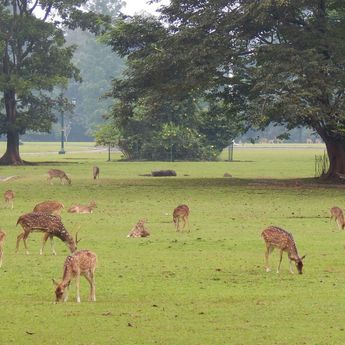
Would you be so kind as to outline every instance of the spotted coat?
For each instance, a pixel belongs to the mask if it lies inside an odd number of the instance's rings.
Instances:
[[[38,231],[43,232],[50,237],[54,236],[57,237],[66,243],[72,253],[76,251],[76,244],[72,236],[68,232],[61,221],[61,218],[56,216],[41,212],[32,212],[20,216],[17,222],[17,226],[19,223],[23,228],[23,233],[17,237],[17,251],[19,246],[19,242],[22,238],[25,241],[29,234],[34,231]]]

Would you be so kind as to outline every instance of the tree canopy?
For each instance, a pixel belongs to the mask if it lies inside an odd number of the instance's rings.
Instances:
[[[7,149],[4,155],[0,160],[1,164],[23,164],[19,154],[19,134],[24,134],[27,130],[38,131],[49,131],[52,123],[55,119],[54,110],[61,104],[54,95],[53,91],[56,86],[66,85],[69,79],[80,80],[78,69],[71,62],[75,46],[65,46],[65,40],[62,28],[66,27],[70,29],[80,28],[95,33],[99,33],[104,30],[107,17],[86,10],[82,6],[86,4],[86,0],[72,0],[67,2],[55,1],[10,0],[0,2],[0,96],[1,100],[0,115],[0,134],[7,134]]]
[[[116,52],[123,56],[127,56],[129,64],[124,81],[114,81],[113,95],[127,112],[127,117],[131,116],[133,107],[130,103],[137,102],[138,94],[147,99],[149,104],[159,104],[160,100],[170,97],[176,101],[190,97],[231,110],[232,119],[242,128],[256,127],[263,128],[271,122],[285,125],[289,128],[306,126],[317,132],[325,142],[330,160],[330,168],[325,177],[332,178],[345,173],[345,104],[344,100],[345,72],[345,2],[337,0],[288,0],[280,1],[264,0],[260,1],[216,0],[171,0],[170,5],[162,7],[160,19],[145,17],[125,18],[108,33],[108,42]]]
[[[214,159],[227,144],[244,129],[244,122],[237,115],[233,106],[223,99],[204,93],[200,87],[191,88],[187,85],[188,79],[183,61],[185,48],[173,50],[168,41],[171,37],[168,29],[157,18],[148,16],[137,16],[118,20],[112,30],[103,39],[122,57],[127,57],[127,62],[123,77],[114,79],[112,92],[108,94],[116,100],[112,114],[115,125],[120,129],[122,136],[127,139],[120,144],[129,157],[135,158],[161,160],[182,159]]]

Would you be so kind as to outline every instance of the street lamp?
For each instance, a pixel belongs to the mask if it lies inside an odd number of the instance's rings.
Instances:
[[[65,154],[66,152],[64,148],[65,136],[65,131],[64,116],[64,112],[62,109],[61,114],[61,148],[59,152],[57,153],[61,154]],[[76,104],[76,100],[74,97],[71,101],[72,105],[75,106]]]

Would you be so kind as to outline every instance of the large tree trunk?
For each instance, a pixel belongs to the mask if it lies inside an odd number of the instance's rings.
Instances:
[[[0,159],[0,165],[21,165],[25,163],[21,158],[19,152],[19,132],[15,129],[16,119],[16,109],[15,90],[8,90],[4,92],[5,107],[6,111],[7,123],[7,148],[5,153]]]
[[[7,146],[5,154],[0,158],[0,165],[20,165],[24,164],[24,162],[21,158],[19,152],[19,136],[17,132],[13,131],[8,131],[7,134]]]
[[[329,161],[329,168],[327,172],[321,177],[324,179],[334,179],[345,178],[345,142],[335,140],[335,139],[329,137],[324,139],[327,150]]]

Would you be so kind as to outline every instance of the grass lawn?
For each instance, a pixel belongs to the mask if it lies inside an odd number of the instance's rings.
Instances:
[[[113,162],[106,162],[107,152],[93,152],[93,143],[66,143],[66,155],[58,155],[59,143],[26,143],[21,147],[24,159],[42,163],[23,167],[0,167],[0,176],[17,175],[19,179],[2,182],[0,193],[12,188],[17,194],[14,210],[0,206],[1,227],[7,232],[3,266],[0,270],[1,284],[0,344],[123,345],[141,344],[188,345],[228,344],[235,345],[345,344],[345,236],[329,219],[329,209],[333,206],[345,207],[344,186],[320,185],[314,178],[314,155],[324,153],[322,144],[299,147],[249,145],[235,148],[233,162],[120,162],[120,154],[112,154]],[[85,279],[81,279],[81,304],[75,303],[75,283],[70,287],[70,298],[67,303],[55,304],[52,278],[60,279],[68,249],[59,239],[54,240],[58,256],[51,256],[49,243],[42,257],[39,252],[42,234],[32,233],[28,241],[30,255],[26,255],[21,243],[19,254],[15,253],[16,236],[22,231],[15,224],[21,214],[31,211],[37,203],[48,199],[59,200],[68,208],[72,203],[86,203],[94,199],[98,205],[93,214],[81,215],[62,212],[63,223],[70,232],[81,225],[79,247],[97,252],[99,263],[96,272],[96,287],[97,303],[87,302],[88,285]],[[270,224],[285,228],[293,233],[300,255],[306,254],[304,275],[290,274],[285,253],[279,276],[274,272],[279,258],[275,251],[271,256],[272,272],[266,273],[264,269],[264,243],[260,236],[261,231]],[[177,233],[172,224],[172,210],[180,203],[188,204],[191,210],[189,230]],[[143,239],[132,239],[125,236],[141,217],[147,218],[151,236]],[[62,185],[56,180],[52,186],[46,182],[46,172],[51,168],[63,169],[71,176],[72,186]],[[178,177],[158,178],[139,176],[155,169],[175,169]],[[92,176],[92,165],[100,166],[100,179],[94,182]],[[225,172],[231,173],[232,178],[222,178]]]

